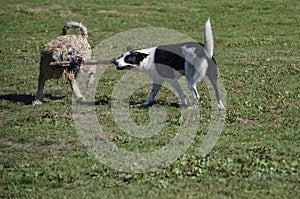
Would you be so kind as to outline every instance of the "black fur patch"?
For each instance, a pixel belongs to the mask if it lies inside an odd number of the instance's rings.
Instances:
[[[135,51],[132,52],[128,55],[125,57],[124,61],[129,64],[135,65],[139,65],[144,59],[145,58],[149,55],[148,54],[142,53]]]
[[[204,52],[204,45],[200,43],[194,42],[188,42],[184,43],[171,45],[164,45],[158,46],[155,52],[154,59],[155,66],[158,73],[159,73],[161,77],[166,78],[175,78],[176,74],[180,73],[184,76],[184,69],[185,61],[186,61],[182,52],[182,47],[185,46],[188,48],[195,47],[196,49],[195,53],[200,57],[204,57],[206,56]]]

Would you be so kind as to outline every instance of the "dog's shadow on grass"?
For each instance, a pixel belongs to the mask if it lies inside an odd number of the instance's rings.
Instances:
[[[148,106],[141,106],[141,103],[144,101],[126,100],[125,100],[118,102],[121,104],[127,104],[132,107],[146,109],[151,107],[152,106],[158,106],[156,107],[163,106],[167,106],[171,107],[180,108],[180,104],[176,103],[164,102],[154,103]],[[113,99],[103,98],[94,102],[86,102],[84,105],[90,106],[105,105],[111,106],[111,103],[113,103],[117,101],[117,99]]]
[[[15,103],[22,103],[25,105],[31,105],[35,97],[34,95],[24,94],[6,94],[4,95],[0,95],[0,100],[6,100]],[[96,101],[90,102],[85,102],[84,105],[88,106],[107,105],[111,106],[111,102],[115,101],[105,98],[103,98]],[[50,100],[60,100],[65,98],[65,96],[54,96],[50,94],[45,94],[45,98],[47,98]],[[149,106],[145,107],[140,107],[139,105],[141,102],[131,100],[124,103],[129,103],[130,106],[144,108],[149,108]],[[176,108],[180,107],[180,105],[176,103],[174,103],[160,102],[159,105],[166,106],[176,107]]]
[[[14,103],[18,103],[19,102],[24,104],[25,105],[31,105],[33,100],[35,99],[35,97],[34,95],[24,94],[6,94],[4,95],[0,95],[0,100],[6,100]],[[46,94],[45,97],[52,100],[59,100],[64,98],[66,97],[60,96],[54,96],[50,94]]]

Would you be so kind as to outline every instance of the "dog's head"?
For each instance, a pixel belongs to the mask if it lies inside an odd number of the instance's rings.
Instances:
[[[74,71],[75,77],[76,77],[80,69],[81,65],[83,61],[83,58],[79,56],[75,55],[76,56],[72,56],[70,62],[70,69]]]
[[[118,59],[113,62],[118,70],[129,69],[138,69],[141,63],[149,54],[144,53],[137,50],[132,50],[131,48],[127,48],[128,51],[125,53]]]

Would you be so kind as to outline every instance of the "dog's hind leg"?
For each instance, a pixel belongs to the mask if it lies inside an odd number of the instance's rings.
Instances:
[[[196,82],[190,82],[192,81],[187,79],[188,81],[188,85],[192,92],[194,99],[192,103],[190,103],[192,104],[187,107],[189,108],[194,108],[199,100],[199,96],[196,86]]]
[[[218,77],[216,65],[213,63],[214,64],[210,64],[209,69],[209,71],[208,69],[206,75],[212,84],[215,92],[216,98],[218,105],[217,105],[219,110],[225,110],[225,107],[222,102],[219,90],[218,83]]]
[[[43,103],[44,94],[43,93],[45,82],[47,80],[53,78],[52,71],[50,68],[49,64],[52,58],[52,54],[47,53],[43,53],[40,60],[40,67],[38,83],[38,88],[36,94],[35,99],[32,103],[32,105],[38,105]]]
[[[191,51],[191,49],[185,49],[184,53],[186,54],[188,61],[185,62],[185,76],[189,87],[192,92],[194,99],[192,103],[187,107],[190,108],[194,108],[199,100],[199,95],[196,87],[196,83],[201,81],[203,78],[205,74],[208,64],[206,60],[206,59],[201,58],[197,57],[197,56],[194,51]]]
[[[221,98],[219,90],[218,85],[217,79],[211,79],[209,78],[214,88],[215,92],[216,98],[218,105],[217,105],[219,110],[225,110],[225,106],[224,106],[222,101]]]
[[[154,99],[162,85],[161,83],[153,83],[152,85],[152,89],[150,94],[148,100],[144,102],[141,104],[140,105],[140,106],[145,107],[151,105],[153,103]]]
[[[198,71],[197,70],[193,65],[186,63],[186,67],[185,69],[186,75],[186,79],[188,86],[192,92],[194,100],[193,101],[188,107],[189,108],[194,108],[199,100],[199,95],[196,87],[196,83],[199,81],[201,81],[202,77],[201,73]]]
[[[185,96],[181,88],[177,79],[169,79],[168,82],[175,88],[179,95],[181,99],[181,106],[183,107],[187,107],[187,104]]]
[[[43,103],[43,97],[44,99],[43,91],[46,79],[46,78],[44,73],[40,73],[38,83],[38,88],[36,94],[35,100],[32,103],[32,105],[38,105]]]

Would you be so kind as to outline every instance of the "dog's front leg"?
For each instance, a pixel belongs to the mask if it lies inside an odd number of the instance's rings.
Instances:
[[[72,84],[72,88],[76,97],[77,101],[80,102],[84,102],[86,101],[84,97],[82,95],[78,86],[78,84],[76,80],[74,80]]]
[[[91,88],[94,86],[95,75],[95,71],[93,69],[91,72],[90,70],[88,81],[86,83],[86,94],[87,96],[91,96],[94,89]]]
[[[179,95],[181,99],[181,107],[187,107],[187,104],[185,96],[181,88],[177,79],[169,79],[168,82],[175,88]]]
[[[140,106],[145,107],[151,105],[153,103],[154,99],[162,85],[163,84],[153,83],[152,85],[152,89],[149,97],[148,100],[141,104],[140,105]]]
[[[89,77],[87,82],[86,84],[86,88],[89,89],[92,87],[95,79],[95,76],[97,65],[92,65],[87,67],[88,66],[82,65],[86,67],[81,67],[84,69],[85,68],[89,69],[86,71],[82,70],[87,73],[88,73]]]
[[[73,74],[68,73],[66,76],[70,83],[73,91],[75,95],[78,102],[85,102],[85,98],[83,97],[81,93],[77,82]]]
[[[92,86],[95,79],[94,75],[95,77],[94,73],[90,73],[89,76],[89,78],[86,84],[86,88],[88,89]]]

